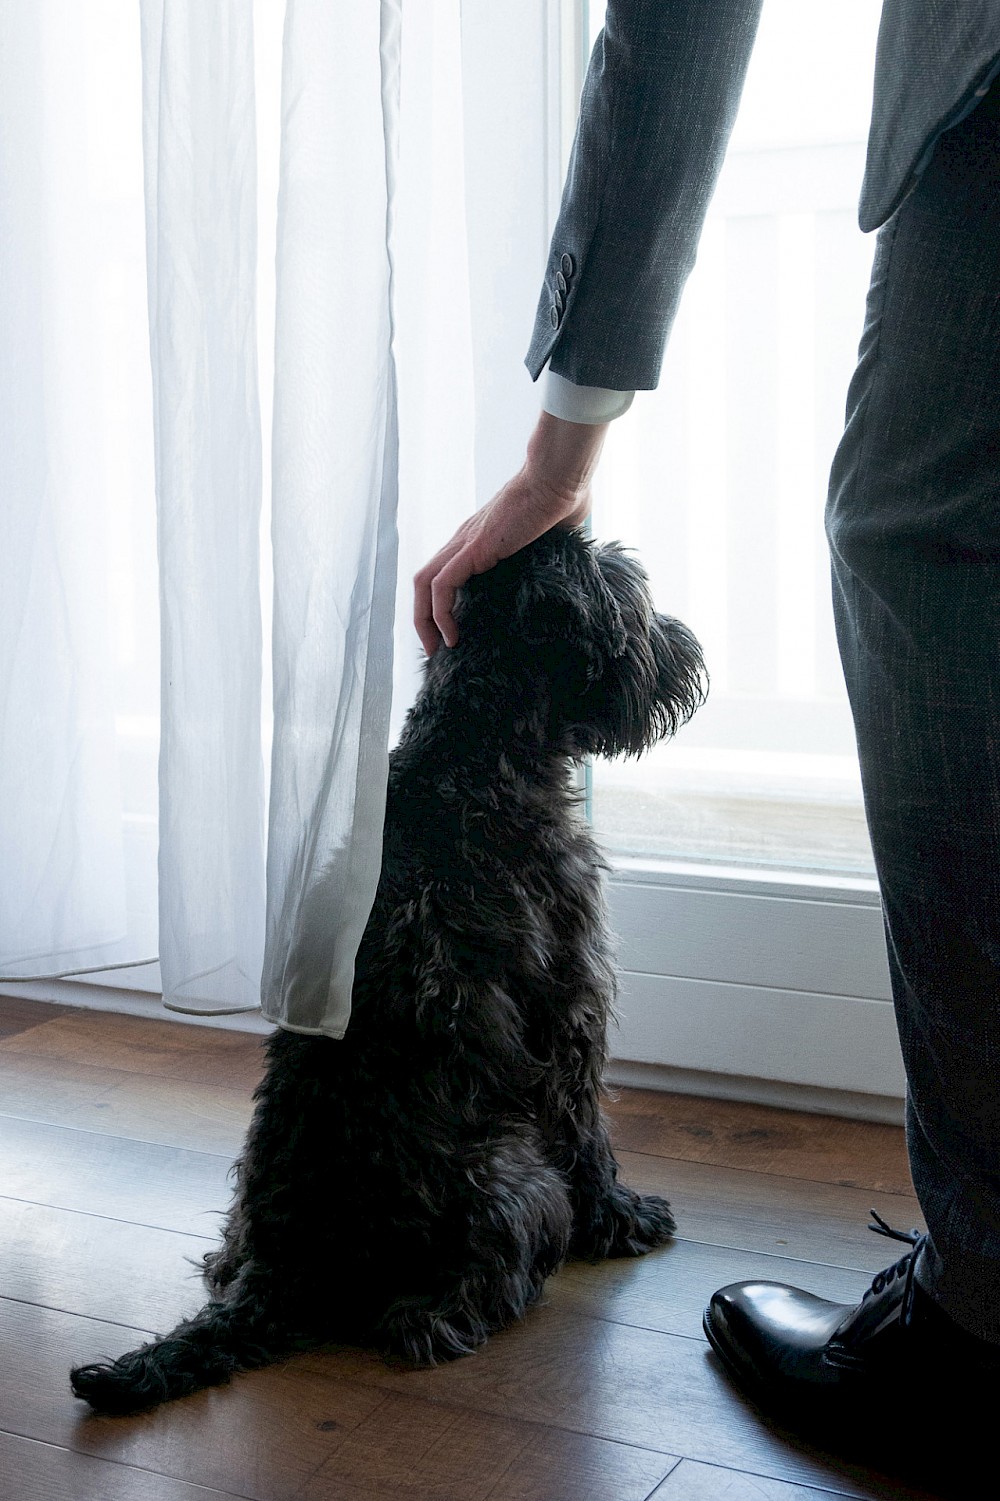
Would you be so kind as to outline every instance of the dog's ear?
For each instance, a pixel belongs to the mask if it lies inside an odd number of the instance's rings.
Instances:
[[[596,561],[594,549],[577,534],[564,534],[549,551],[539,552],[517,586],[513,600],[512,633],[531,650],[558,643],[570,644],[585,656],[588,683],[601,675],[608,660],[623,655],[628,641],[620,608]]]

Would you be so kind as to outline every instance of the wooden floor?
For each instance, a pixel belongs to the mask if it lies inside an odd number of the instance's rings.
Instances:
[[[941,1494],[827,1456],[772,1429],[730,1389],[704,1339],[700,1321],[706,1298],[719,1284],[753,1275],[796,1283],[843,1301],[855,1301],[896,1248],[865,1229],[870,1204],[900,1227],[918,1222],[900,1130],[887,1127],[640,1091],[623,1091],[613,1109],[617,1150],[628,1181],[671,1198],[681,1229],[675,1245],[642,1261],[569,1266],[550,1282],[546,1303],[475,1356],[437,1370],[409,1372],[364,1351],[322,1351],[134,1419],[96,1419],[70,1395],[66,1373],[73,1362],[117,1354],[199,1305],[199,1288],[188,1261],[212,1243],[215,1215],[227,1202],[227,1170],[241,1140],[260,1063],[259,1039],[233,1032],[78,1011],[0,997],[0,1321],[0,1497],[14,1501],[204,1501],[233,1495],[267,1501],[381,1498],[446,1501],[812,1501],[831,1496],[915,1498]]]

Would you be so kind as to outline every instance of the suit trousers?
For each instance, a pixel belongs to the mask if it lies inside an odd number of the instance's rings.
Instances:
[[[969,117],[942,136],[920,181],[879,234],[858,366],[850,386],[846,431],[834,461],[827,510],[836,624],[858,743],[867,816],[881,892],[895,1009],[907,1078],[907,1141],[914,1184],[930,1234],[916,1266],[917,1281],[968,1331],[1000,1344],[1000,90],[996,86]]]

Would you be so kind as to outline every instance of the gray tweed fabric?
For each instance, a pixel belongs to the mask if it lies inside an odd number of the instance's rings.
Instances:
[[[657,386],[664,345],[697,250],[698,239],[735,117],[761,8],[761,0],[609,0],[605,27],[596,44],[584,88],[579,125],[526,363],[534,379],[549,360],[554,372],[576,383],[629,391]],[[886,0],[882,16],[868,162],[858,215],[864,230],[884,222],[913,185],[936,135],[959,118],[1000,66],[1000,0]]]
[[[881,890],[895,1006],[908,1082],[907,1137],[914,1183],[932,1239],[917,1267],[917,1278],[961,1325],[1000,1344],[1000,968],[1000,380],[1000,83],[964,122],[943,136],[916,187],[880,232],[857,370],[849,390],[847,426],[833,466],[826,523],[833,561],[835,617],[857,734],[866,808]]]

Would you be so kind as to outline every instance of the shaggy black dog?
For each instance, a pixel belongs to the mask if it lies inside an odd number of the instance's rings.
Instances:
[[[189,1393],[323,1339],[376,1344],[421,1365],[463,1355],[524,1313],[565,1258],[638,1255],[667,1241],[674,1227],[668,1204],[620,1185],[600,1102],[606,1028],[616,989],[602,895],[603,865],[572,788],[571,765],[587,755],[632,755],[677,729],[704,698],[700,647],[683,624],[654,612],[643,569],[617,545],[595,546],[576,532],[556,531],[469,584],[459,601],[460,644],[435,654],[391,762],[380,887],[357,962],[352,1021],[342,1042],[279,1031],[272,1038],[221,1247],[204,1258],[208,1305],[166,1337],[111,1362],[73,1371],[73,1391],[103,1412],[134,1410]]]

